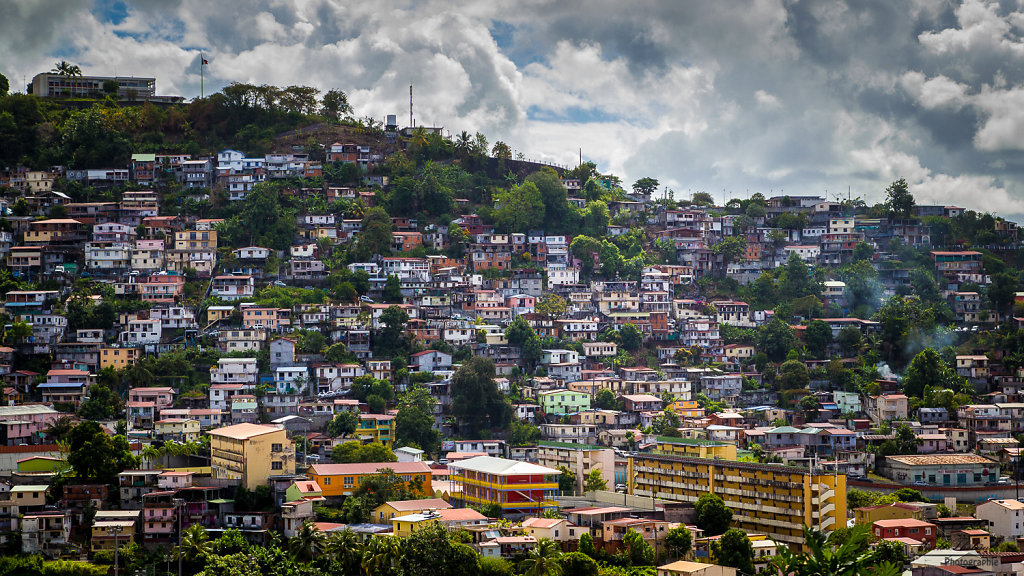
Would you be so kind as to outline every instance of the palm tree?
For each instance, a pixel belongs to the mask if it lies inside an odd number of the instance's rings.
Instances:
[[[157,460],[163,458],[163,452],[162,448],[157,448],[151,445],[148,445],[139,453],[147,467],[152,467]]]
[[[329,532],[324,539],[322,550],[325,555],[335,558],[342,567],[342,572],[346,574],[358,573],[361,567],[364,545],[351,530]]]
[[[385,576],[396,571],[401,550],[399,542],[396,538],[388,537],[373,537],[364,548],[361,566],[368,576]]]
[[[55,63],[55,68],[50,72],[59,75],[73,77],[78,76],[82,76],[82,72],[79,66],[71,64],[63,60],[62,61]]]
[[[66,415],[62,415],[55,418],[51,421],[45,432],[49,436],[55,440],[63,440],[68,433],[74,428],[75,424],[71,417]]]
[[[773,569],[778,569],[781,573],[799,576],[808,576],[825,574],[839,576],[853,576],[864,573],[869,566],[874,568],[873,574],[878,576],[899,574],[903,568],[889,563],[878,564],[879,551],[867,548],[866,543],[870,535],[870,527],[866,525],[858,525],[848,531],[846,539],[840,544],[834,541],[818,530],[809,528],[804,525],[804,536],[808,554],[793,553],[787,546],[778,546],[778,555],[770,561]]]
[[[288,550],[295,560],[308,562],[312,560],[316,552],[322,545],[324,541],[324,535],[315,524],[306,521],[295,536],[291,537],[288,541]]]
[[[212,547],[209,535],[203,526],[194,523],[183,531],[181,537],[181,543],[178,549],[178,555],[186,562],[190,564],[195,564],[202,560],[212,552]]]
[[[150,363],[143,361],[138,361],[129,368],[129,377],[135,386],[140,387],[145,387],[151,384],[155,381],[155,377],[148,365]]]
[[[560,576],[562,572],[562,568],[558,560],[561,554],[557,544],[552,540],[548,538],[542,538],[530,552],[528,556],[520,562],[520,568],[523,572],[524,576]]]
[[[12,323],[10,327],[5,329],[0,340],[5,344],[10,344],[19,342],[27,338],[32,336],[33,332],[32,326],[25,322],[20,321]]]
[[[457,137],[454,143],[455,152],[457,157],[463,160],[467,159],[471,153],[473,145],[473,139],[466,131],[462,131]]]

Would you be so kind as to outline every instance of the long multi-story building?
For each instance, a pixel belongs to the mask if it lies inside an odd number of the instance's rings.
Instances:
[[[846,475],[812,473],[808,468],[649,454],[639,454],[629,458],[627,471],[629,492],[634,495],[693,503],[704,493],[715,493],[734,511],[733,525],[747,532],[766,533],[784,543],[803,544],[803,525],[823,530],[833,530],[846,524]]]
[[[461,498],[464,506],[474,506],[496,504],[501,507],[505,515],[526,515],[539,514],[548,509],[557,509],[558,505],[553,498],[558,489],[557,476],[562,473],[558,470],[524,462],[488,456],[479,456],[450,464],[451,482],[461,488],[454,497]]]

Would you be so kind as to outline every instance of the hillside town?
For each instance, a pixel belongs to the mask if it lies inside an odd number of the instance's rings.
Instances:
[[[402,541],[444,542],[455,546],[448,561],[471,552],[474,573],[718,575],[807,573],[808,550],[855,548],[880,574],[1005,576],[1024,572],[1020,459],[1024,437],[1024,297],[1021,278],[1022,237],[1015,222],[956,206],[917,204],[905,180],[894,181],[876,206],[849,195],[754,193],[738,199],[672,191],[650,176],[628,186],[588,161],[571,168],[532,162],[483,136],[409,125],[390,115],[380,123],[336,119],[331,130],[202,151],[136,145],[123,163],[87,165],[69,155],[53,165],[11,162],[0,173],[0,241],[3,329],[0,350],[0,547],[49,560],[87,560],[107,573],[231,573],[217,558],[257,546],[305,563],[356,542],[398,567]],[[81,115],[181,114],[171,100],[77,111]],[[32,84],[59,88],[63,75],[49,73]],[[3,96],[38,101],[59,97],[37,94]],[[403,574],[365,565],[365,574]]]

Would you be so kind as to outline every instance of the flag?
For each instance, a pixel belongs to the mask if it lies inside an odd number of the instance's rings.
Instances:
[[[202,62],[202,65],[207,65],[210,63],[205,58],[201,58]]]

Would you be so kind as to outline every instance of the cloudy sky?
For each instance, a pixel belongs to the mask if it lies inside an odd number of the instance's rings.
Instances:
[[[442,125],[453,133],[480,131],[532,157],[573,165],[580,154],[628,182],[653,175],[682,197],[699,190],[732,197],[756,193],[853,195],[877,202],[889,182],[905,176],[919,202],[954,204],[1024,220],[1024,6],[1014,1],[901,0],[813,1],[789,0],[641,1],[571,0],[473,1],[221,0],[0,0],[0,69],[17,88],[61,58],[79,64],[86,74],[154,75],[160,94],[199,96],[199,52],[207,54],[206,92],[233,81],[345,89],[359,116],[395,113],[407,123],[409,83],[415,85],[417,123]]]

